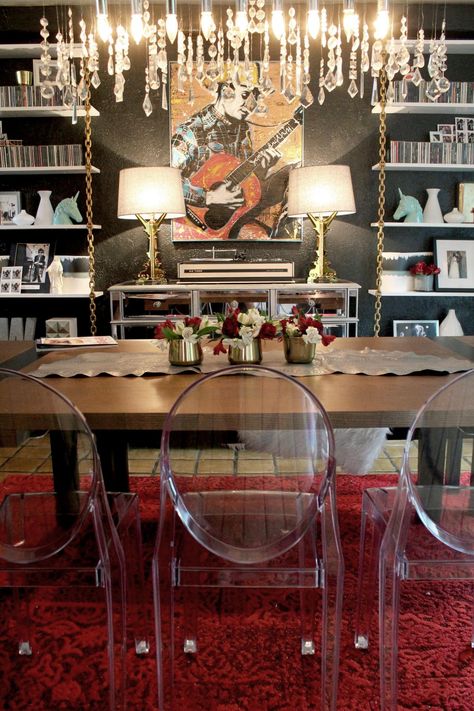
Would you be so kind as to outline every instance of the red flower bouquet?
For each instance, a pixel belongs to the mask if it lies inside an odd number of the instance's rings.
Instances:
[[[243,349],[247,346],[251,344],[254,339],[274,339],[278,334],[277,326],[273,321],[269,320],[255,308],[251,308],[246,312],[240,311],[239,308],[232,308],[225,314],[217,314],[218,322],[216,333],[221,336],[214,348],[214,354],[227,353],[226,347],[235,347]]]
[[[414,275],[422,275],[426,276],[431,275],[435,275],[439,274],[441,270],[437,265],[433,264],[428,264],[423,261],[419,261],[414,265],[409,268],[409,271]]]
[[[320,319],[313,316],[305,315],[298,307],[293,307],[292,312],[293,315],[287,319],[280,319],[282,335],[286,338],[290,338],[301,337],[307,343],[316,344],[321,342],[324,346],[328,346],[335,338],[335,336],[324,333],[324,328]]]

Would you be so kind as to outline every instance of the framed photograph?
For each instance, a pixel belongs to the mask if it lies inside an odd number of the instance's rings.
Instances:
[[[474,183],[460,183],[458,187],[458,207],[464,216],[464,222],[474,223]]]
[[[453,142],[455,137],[455,124],[437,124],[437,131],[441,133],[443,137],[443,141],[449,138],[449,142]]]
[[[63,270],[63,294],[69,294],[76,293],[87,294],[89,291],[89,256],[61,255],[59,257]]]
[[[250,72],[234,83],[230,77],[214,84],[193,82],[193,102],[188,101],[188,84],[184,92],[178,75],[179,65],[174,61],[170,65],[170,110],[171,166],[181,168],[187,216],[172,221],[172,237],[174,241],[300,241],[302,237],[302,219],[289,219],[286,215],[286,198],[290,168],[302,164],[303,148],[303,105],[283,100],[279,92],[270,92],[260,99],[258,89],[259,67],[253,62]],[[274,86],[279,86],[280,72],[279,62],[270,62],[268,77]]]
[[[12,247],[12,267],[22,267],[21,292],[32,292],[49,293],[49,278],[46,270],[52,260],[54,253],[54,248],[52,243],[18,243]]]
[[[58,66],[57,60],[50,60],[50,66],[51,72],[48,78],[41,74],[40,69],[42,63],[40,59],[33,59],[33,86],[41,86],[46,79],[50,81],[52,85],[57,85],[56,81],[56,77]]]
[[[443,141],[443,137],[440,131],[431,131],[429,132],[430,138],[430,142],[434,142],[438,143]]]
[[[441,270],[440,274],[435,276],[435,287],[436,291],[474,291],[474,241],[469,239],[435,239],[434,243],[435,261]]]
[[[13,218],[20,212],[21,206],[21,193],[17,191],[10,191],[8,192],[0,192],[0,224],[7,225],[13,225]]]
[[[419,337],[434,337],[439,335],[439,321],[435,320],[393,320],[393,335],[396,337],[412,336]]]

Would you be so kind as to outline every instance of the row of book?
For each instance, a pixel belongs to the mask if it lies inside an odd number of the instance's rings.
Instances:
[[[402,141],[390,141],[390,146],[389,159],[391,163],[411,163],[448,164],[474,164],[474,143],[450,143],[428,142]]]
[[[426,92],[429,82],[422,80],[417,87],[410,81],[397,81],[393,82],[393,86],[394,94],[393,101],[397,103],[406,102],[439,103],[474,103],[474,82],[469,82],[451,81],[450,86],[448,91],[440,95],[435,102],[433,102],[426,96]],[[407,92],[404,96],[404,90]]]
[[[21,86],[0,86],[0,107],[20,107],[63,106],[63,91],[56,86],[52,86],[54,93],[51,99],[45,99],[41,94],[41,86],[36,86],[23,85]]]
[[[83,148],[81,144],[69,144],[65,145],[16,145],[0,146],[0,167],[4,168],[19,167],[42,167],[65,166],[78,166],[83,165]]]

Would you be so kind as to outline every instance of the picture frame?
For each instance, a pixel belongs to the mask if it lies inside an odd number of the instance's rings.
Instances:
[[[399,337],[410,336],[431,338],[439,335],[439,321],[435,320],[393,320],[393,337]]]
[[[42,86],[46,78],[41,75],[40,68],[42,63],[40,59],[33,59],[33,86]],[[52,86],[57,86],[57,83],[55,79],[57,72],[58,64],[57,60],[51,60],[50,63],[51,73],[49,77],[49,80]]]
[[[47,242],[35,243],[27,242],[23,242],[12,245],[10,264],[14,267],[23,267],[21,283],[21,289],[22,293],[26,292],[37,293],[48,293],[50,285],[47,268],[52,261],[54,254],[54,244]]]
[[[63,294],[70,294],[75,293],[86,294],[89,292],[89,257],[84,255],[55,255],[59,257],[63,271]]]
[[[435,276],[435,290],[440,292],[447,291],[474,291],[474,240],[459,238],[457,239],[435,239],[434,246],[435,262],[441,270],[440,274]]]
[[[0,191],[0,225],[14,225],[13,218],[20,212],[21,206],[21,193],[18,191]]]
[[[260,69],[257,62],[252,62],[250,71],[240,77],[236,90],[230,77],[216,83],[215,90],[204,82],[193,86],[193,102],[188,101],[180,86],[180,64],[170,61],[170,165],[181,170],[186,207],[186,217],[172,219],[172,240],[176,242],[204,241],[229,242],[267,241],[272,243],[284,241],[301,242],[303,235],[303,220],[299,218],[288,218],[286,208],[289,172],[292,167],[303,163],[303,138],[304,104],[283,102],[280,95],[274,91],[264,96],[265,112],[256,112]],[[234,206],[231,195],[223,195],[209,206],[203,199],[204,193],[229,183],[242,202]],[[232,102],[232,111],[242,118],[238,133],[229,122],[218,118],[222,112],[214,111],[214,106]],[[268,76],[274,86],[278,86],[280,81],[280,62],[269,62]],[[265,166],[264,147],[270,144],[278,150],[279,156],[274,164]],[[188,149],[196,141],[197,151]],[[208,127],[203,132],[201,125]],[[227,124],[231,129],[223,129]]]
[[[463,183],[458,184],[458,209],[463,213],[465,222],[474,224],[474,183]]]
[[[429,132],[430,138],[430,142],[433,143],[438,143],[443,142],[443,134],[439,131],[431,131]]]

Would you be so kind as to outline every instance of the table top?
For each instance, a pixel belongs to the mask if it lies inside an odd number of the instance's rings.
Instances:
[[[35,343],[34,341],[0,341],[0,366],[6,368],[19,369],[37,359]]]
[[[334,427],[408,427],[419,408],[429,396],[445,383],[454,378],[458,374],[428,373],[401,376],[391,375],[374,376],[338,374],[303,377],[302,382],[316,394],[326,409]],[[160,429],[165,416],[180,393],[192,382],[201,376],[192,374],[117,377],[107,376],[62,378],[48,376],[48,382],[69,397],[86,416],[91,427],[98,430],[125,430]],[[403,351],[449,358],[457,355],[454,347],[459,343],[474,348],[474,336],[461,339],[394,338],[390,337],[337,338],[332,347],[337,349],[354,350],[370,349]],[[153,352],[157,346],[151,341],[123,340],[109,349],[130,352]],[[208,403],[213,412],[223,411],[232,401],[232,392],[225,393],[225,384],[220,383],[214,403]],[[50,352],[43,356],[42,363],[77,355],[78,349],[72,351]],[[265,365],[265,350],[283,347],[277,342],[263,342],[263,365]],[[223,367],[228,364],[224,356],[220,355]],[[31,371],[35,366],[29,365],[24,370]],[[467,354],[459,354],[460,359],[465,359]]]

